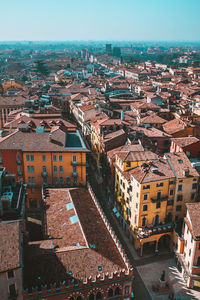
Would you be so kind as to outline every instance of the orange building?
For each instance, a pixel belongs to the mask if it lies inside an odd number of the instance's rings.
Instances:
[[[0,139],[0,147],[1,165],[6,167],[8,171],[15,169],[19,171],[19,166],[20,168],[21,179],[27,184],[27,207],[38,207],[41,199],[41,185],[66,186],[75,186],[86,185],[86,154],[88,151],[78,131],[76,130],[69,130],[63,126],[54,126],[50,132],[42,131],[28,131],[27,127],[21,127],[8,136]],[[16,158],[11,161],[8,159],[3,159],[8,151],[12,151],[16,154]],[[19,156],[20,153],[20,159],[17,159],[17,155]]]

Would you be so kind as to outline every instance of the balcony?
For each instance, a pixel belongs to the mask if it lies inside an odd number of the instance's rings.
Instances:
[[[168,196],[161,196],[159,197],[151,197],[151,202],[153,203],[167,201],[168,200]]]
[[[136,234],[139,239],[147,238],[153,235],[170,232],[173,230],[173,223],[171,222],[169,223],[161,223],[163,224],[141,227],[140,227],[136,230],[135,231]]]

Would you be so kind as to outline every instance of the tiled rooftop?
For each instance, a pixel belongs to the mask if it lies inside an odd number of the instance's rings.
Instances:
[[[92,278],[100,273],[112,272],[127,268],[126,267],[116,246],[113,241],[111,236],[106,227],[87,189],[83,188],[73,188],[69,189],[48,189],[48,195],[46,199],[46,211],[47,233],[52,237],[50,240],[31,243],[25,257],[25,286],[32,286],[39,276],[42,282],[46,283],[64,280],[68,278],[69,271],[71,271],[72,277],[76,280],[87,277],[92,276]],[[73,206],[70,210],[65,206],[73,202]],[[100,265],[102,269],[101,272],[97,269]],[[74,222],[70,221],[73,216]]]

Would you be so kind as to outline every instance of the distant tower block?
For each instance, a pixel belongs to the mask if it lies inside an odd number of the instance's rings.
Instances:
[[[111,55],[112,55],[112,44],[106,44],[106,54]]]
[[[119,47],[113,47],[113,56],[117,57],[121,57],[121,48]]]

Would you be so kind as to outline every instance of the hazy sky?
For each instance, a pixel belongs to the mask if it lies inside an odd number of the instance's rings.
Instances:
[[[171,40],[191,41],[200,40],[200,0],[8,0],[1,0],[0,11],[0,41],[15,40]]]

